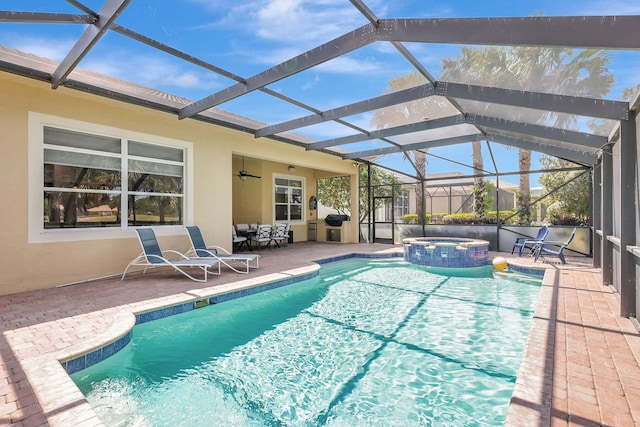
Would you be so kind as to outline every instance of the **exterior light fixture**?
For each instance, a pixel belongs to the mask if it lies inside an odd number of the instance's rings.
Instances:
[[[295,166],[291,165],[288,167],[288,171],[291,172],[295,172],[296,170]]]

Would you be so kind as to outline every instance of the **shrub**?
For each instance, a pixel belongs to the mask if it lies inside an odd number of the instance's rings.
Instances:
[[[419,224],[419,221],[418,214],[405,214],[407,215],[403,215],[403,222],[406,224]],[[425,222],[428,223],[431,221],[431,214],[425,214]]]
[[[507,210],[501,211],[500,212],[500,219],[503,223],[507,217],[508,219],[505,224],[509,225],[516,224],[518,220],[517,216],[514,217],[515,211]],[[497,224],[497,211],[489,211],[485,218],[485,224]]]
[[[451,214],[443,216],[443,222],[446,224],[473,224],[480,223],[480,219],[475,217],[474,217],[473,213],[457,213],[455,214]]]
[[[546,220],[553,225],[561,225],[578,226],[582,226],[587,225],[586,221],[580,218],[566,214],[561,215],[553,216]]]
[[[477,217],[472,213],[458,213],[445,215],[443,219],[446,224],[497,224],[497,215],[496,211],[488,211],[483,219]],[[502,221],[514,214],[514,211],[500,211],[500,217]],[[506,222],[511,225],[517,221],[517,217],[513,217]]]

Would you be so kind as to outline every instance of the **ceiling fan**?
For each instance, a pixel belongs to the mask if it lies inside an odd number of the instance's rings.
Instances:
[[[238,172],[237,176],[242,180],[244,181],[245,180],[249,177],[254,178],[262,178],[259,176],[248,173],[245,169],[244,158],[244,156],[242,156],[242,169]]]

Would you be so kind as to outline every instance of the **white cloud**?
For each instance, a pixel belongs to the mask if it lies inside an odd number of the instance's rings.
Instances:
[[[355,74],[360,75],[365,74],[378,73],[383,70],[383,65],[374,60],[359,60],[354,58],[344,57],[339,57],[325,63],[318,65],[315,69],[338,74]]]
[[[306,2],[302,0],[273,0],[264,7],[255,12],[256,33],[259,37],[269,40],[288,42],[295,39],[298,43],[304,41],[310,41],[316,44],[326,42],[362,24],[364,18],[349,4],[345,2],[338,3],[329,1],[319,2]]]
[[[116,52],[105,57],[101,56],[97,58],[87,59],[81,66],[94,71],[136,82],[152,87],[178,87],[188,89],[200,89],[211,90],[222,87],[215,74],[204,71],[200,72],[185,69],[177,64],[156,57],[146,56],[140,56],[132,57],[124,52]]]
[[[52,40],[51,38],[31,37],[17,36],[19,37],[5,37],[7,45],[19,50],[56,61],[62,61],[66,56],[74,45],[76,41],[75,39],[62,39]]]
[[[303,90],[305,91],[311,89],[317,85],[317,84],[320,80],[319,76],[316,74],[313,79],[303,84],[302,89]]]

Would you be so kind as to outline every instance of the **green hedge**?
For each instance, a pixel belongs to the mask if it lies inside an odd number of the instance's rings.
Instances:
[[[442,221],[446,224],[497,224],[497,211],[488,211],[483,221],[471,213],[462,213],[445,215]],[[505,219],[513,215],[515,211],[500,211],[500,215],[501,221],[505,221]],[[515,224],[518,219],[514,216],[507,221],[507,224]]]
[[[448,224],[497,224],[497,211],[489,211],[486,215],[484,221],[482,221],[471,213],[465,213],[447,214],[443,213],[425,214],[425,223],[431,223],[432,219],[441,218],[443,223]],[[508,220],[507,224],[517,224],[517,217],[512,215],[516,212],[512,211],[500,211],[500,217],[503,222],[507,217],[514,216]],[[407,214],[402,217],[405,224],[419,224],[418,218],[418,214]]]
[[[407,214],[403,216],[403,220],[405,224],[419,224],[419,221],[418,214]],[[431,214],[425,214],[425,222],[428,223],[431,221]]]

